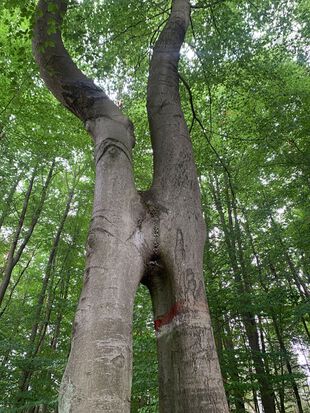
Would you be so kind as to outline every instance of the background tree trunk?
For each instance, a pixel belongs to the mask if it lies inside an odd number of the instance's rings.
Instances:
[[[3,279],[0,288],[0,306],[1,306],[7,289],[9,285],[13,271],[30,239],[37,224],[47,195],[47,191],[53,176],[53,173],[55,165],[55,161],[53,161],[41,192],[40,200],[33,214],[29,227],[25,233],[23,239],[18,247],[20,239],[21,232],[23,228],[26,215],[31,194],[36,173],[34,169],[25,198],[18,224],[8,256],[6,264],[3,273]]]

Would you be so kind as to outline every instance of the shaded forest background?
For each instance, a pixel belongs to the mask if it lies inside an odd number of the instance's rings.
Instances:
[[[207,293],[226,391],[232,412],[262,412],[260,393],[265,388],[274,395],[277,412],[310,412],[310,196],[310,166],[309,117],[310,89],[309,66],[310,0],[287,1],[275,0],[193,1],[191,28],[182,51],[181,74],[181,90],[183,106],[194,146],[208,236],[205,251],[205,276]],[[31,32],[35,1],[1,0],[0,7],[0,231],[0,412],[55,413],[58,388],[69,351],[72,323],[83,277],[85,244],[92,207],[94,172],[92,162],[93,148],[89,137],[75,117],[61,107],[43,85],[32,57]],[[137,142],[134,153],[136,183],[141,190],[150,186],[152,175],[152,160],[145,103],[147,74],[151,48],[168,16],[169,1],[82,0],[71,1],[64,29],[66,45],[81,68],[109,91],[111,96],[134,122]],[[134,316],[134,366],[132,412],[158,412],[156,350],[150,299],[143,286],[137,292]],[[52,21],[49,30],[54,30]]]

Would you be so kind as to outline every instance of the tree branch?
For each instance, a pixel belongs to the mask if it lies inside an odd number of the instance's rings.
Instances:
[[[97,86],[94,82],[83,74],[72,60],[64,46],[61,36],[61,29],[63,18],[67,10],[68,0],[39,0],[37,8],[33,39],[33,50],[36,61],[40,69],[40,73],[47,86],[57,99],[72,112],[83,121],[100,117],[116,118],[123,117],[120,110],[108,97],[102,89]]]
[[[158,187],[162,189],[166,188],[170,198],[175,192],[180,193],[189,189],[194,192],[198,191],[197,177],[189,134],[182,110],[179,89],[179,80],[178,67],[180,52],[190,20],[190,5],[188,0],[173,0],[170,16],[155,44],[151,61],[148,83],[147,106],[154,157],[154,173],[153,188]],[[186,183],[183,179],[185,175],[180,171],[186,170],[188,174]]]
[[[150,115],[155,111],[157,112],[165,99],[165,104],[177,105],[180,112],[181,109],[180,100],[178,87],[179,83],[178,70],[178,65],[180,54],[180,49],[183,43],[188,25],[189,25],[190,7],[188,0],[174,0],[172,4],[172,9],[168,21],[155,44],[150,67],[150,72],[148,84],[148,107]],[[166,101],[167,97],[170,101]]]
[[[210,3],[206,3],[202,2],[195,5],[191,5],[191,8],[194,9],[204,9],[211,8],[221,3],[223,3],[227,0],[220,0]]]

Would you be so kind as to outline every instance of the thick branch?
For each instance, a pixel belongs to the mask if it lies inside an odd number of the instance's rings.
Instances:
[[[190,7],[188,0],[174,0],[172,6],[171,14],[166,25],[160,35],[155,45],[151,62],[148,86],[148,107],[150,116],[156,111],[161,110],[163,106],[172,105],[180,114],[181,110],[179,92],[178,87],[179,83],[178,72],[178,65],[180,54],[180,49],[183,43],[188,25],[189,25]]]
[[[61,36],[61,29],[62,21],[67,9],[68,0],[39,0],[37,9],[33,40],[33,50],[36,61],[40,69],[40,73],[43,79],[50,90],[59,101],[83,121],[100,117],[107,117],[115,119],[124,117],[118,108],[108,97],[101,88],[95,85],[93,81],[85,76],[78,68],[69,55],[63,44]]]
[[[148,99],[147,103],[154,157],[154,178],[153,187],[159,187],[163,190],[167,189],[172,198],[174,189],[179,193],[189,190],[196,192],[198,197],[198,187],[195,167],[189,135],[182,110],[179,92],[179,82],[178,67],[180,52],[190,20],[190,5],[188,0],[173,0],[170,17],[155,45],[151,62],[148,84]]]

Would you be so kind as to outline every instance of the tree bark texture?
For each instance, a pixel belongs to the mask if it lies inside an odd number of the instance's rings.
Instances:
[[[178,69],[179,54],[189,22],[190,5],[188,0],[173,0],[170,17],[154,48],[148,85],[148,112],[154,155],[154,177],[151,189],[139,194],[134,185],[131,150],[135,142],[132,123],[109,98],[89,79],[82,74],[66,52],[61,39],[61,19],[66,10],[66,0],[53,0],[54,8],[48,8],[46,1],[40,0],[34,34],[34,52],[42,77],[53,94],[83,121],[94,142],[96,175],[93,211],[87,245],[87,254],[84,284],[76,314],[70,355],[60,390],[59,413],[108,412],[130,413],[130,405],[132,350],[131,342],[132,314],[135,294],[140,281],[148,286],[152,298],[158,347],[160,402],[160,412],[171,413],[206,412],[223,413],[228,411],[205,295],[203,276],[203,250],[205,238],[205,228],[201,210],[199,189],[189,133],[182,112],[178,87],[179,82]],[[56,22],[56,33],[50,34],[46,29],[49,18]]]
[[[189,134],[182,111],[178,87],[179,83],[178,67],[179,53],[189,23],[190,5],[188,0],[177,0],[172,3],[171,15],[155,46],[150,68],[147,105],[154,156],[154,176],[151,194],[156,203],[164,205],[160,210],[158,253],[156,259],[158,269],[151,273],[147,281],[152,297],[158,346],[160,398],[160,411],[165,412],[212,411],[227,411],[227,407],[205,295],[203,276],[203,248],[205,240],[205,228],[201,208],[198,182]]]

